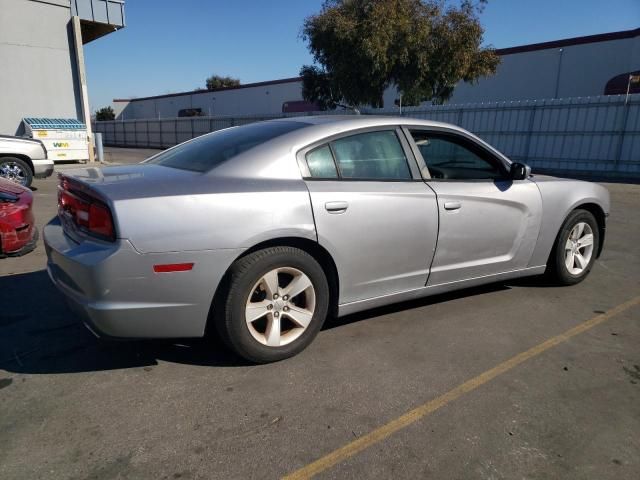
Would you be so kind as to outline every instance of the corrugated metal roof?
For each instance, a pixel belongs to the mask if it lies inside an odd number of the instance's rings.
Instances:
[[[39,118],[29,117],[22,120],[32,128],[30,129],[53,129],[76,130],[86,129],[86,125],[83,123],[75,119],[53,118]]]

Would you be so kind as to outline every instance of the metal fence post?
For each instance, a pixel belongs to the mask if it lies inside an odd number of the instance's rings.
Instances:
[[[623,112],[621,125],[618,138],[619,138],[614,159],[614,171],[618,171],[621,159],[624,142],[631,103],[626,101],[623,107]]]
[[[134,143],[133,141],[134,146],[137,146],[138,142],[137,138],[137,134],[138,128],[137,129],[138,121],[139,120],[135,120],[134,123]]]
[[[534,124],[537,107],[537,105],[533,105],[530,111],[530,115],[526,140],[525,142],[524,157],[523,162],[528,162],[530,155],[530,149],[533,132],[533,128]]]

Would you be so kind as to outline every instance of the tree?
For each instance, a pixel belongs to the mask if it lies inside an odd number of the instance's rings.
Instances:
[[[115,119],[115,115],[114,111],[111,106],[107,106],[100,109],[96,111],[96,121],[106,121],[113,120]]]
[[[303,97],[309,101],[315,101],[323,108],[332,108],[341,103],[382,107],[384,89],[395,84],[402,95],[402,104],[415,105],[427,100],[437,104],[443,103],[451,97],[455,86],[460,81],[475,83],[480,77],[494,74],[500,60],[492,47],[481,47],[484,31],[478,17],[486,1],[463,0],[456,6],[447,6],[441,0],[325,0],[321,12],[306,18],[302,30],[302,38],[307,42],[316,64],[303,66],[300,73],[303,79]]]
[[[232,77],[226,76],[213,75],[206,79],[206,86],[208,90],[213,90],[226,87],[234,87],[240,85],[240,80]]]

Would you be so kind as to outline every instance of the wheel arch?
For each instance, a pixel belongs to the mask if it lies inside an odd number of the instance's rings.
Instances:
[[[579,210],[585,210],[591,213],[595,218],[598,225],[599,240],[598,249],[596,253],[596,258],[599,258],[603,249],[604,242],[605,238],[606,222],[606,215],[602,207],[596,203],[589,202],[591,203],[583,203],[575,206],[569,213],[565,219],[574,211]]]
[[[0,153],[0,160],[3,158],[16,158],[25,161],[29,167],[32,175],[35,175],[35,170],[31,158],[26,155],[22,154],[6,153]]]
[[[246,256],[252,253],[269,247],[282,246],[297,248],[312,256],[321,266],[327,278],[330,293],[329,306],[329,312],[331,316],[337,316],[338,312],[339,294],[339,278],[336,264],[329,252],[317,242],[306,238],[298,237],[279,237],[260,242],[245,250],[231,262],[218,286],[214,295],[214,302],[224,294],[228,284],[229,273],[234,263]]]
[[[330,314],[336,316],[338,311],[339,278],[336,264],[329,252],[317,242],[306,238],[298,237],[280,237],[261,242],[243,252],[235,261],[249,254],[262,249],[275,246],[287,246],[300,249],[312,256],[321,266],[327,278],[330,292]]]

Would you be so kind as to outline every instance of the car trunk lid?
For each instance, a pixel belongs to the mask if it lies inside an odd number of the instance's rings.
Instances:
[[[150,164],[136,164],[132,165],[101,167],[95,167],[65,171],[60,177],[69,179],[86,189],[96,192],[104,201],[114,202],[121,200],[153,196],[162,196],[174,194],[179,194],[184,191],[192,191],[196,178],[203,175],[198,173]]]
[[[60,183],[58,195],[58,213],[65,232],[78,243],[88,236],[94,239],[113,241],[118,238],[128,238],[129,232],[119,222],[119,217],[126,216],[127,209],[131,207],[131,202],[145,201],[156,197],[164,205],[171,203],[169,198],[184,195],[195,195],[206,192],[211,185],[203,174],[150,164],[137,164],[128,166],[96,167],[81,169],[67,170],[60,174]],[[98,220],[97,229],[95,224],[94,219]]]
[[[4,192],[19,196],[28,191],[28,189],[11,181],[0,178],[0,192]]]

